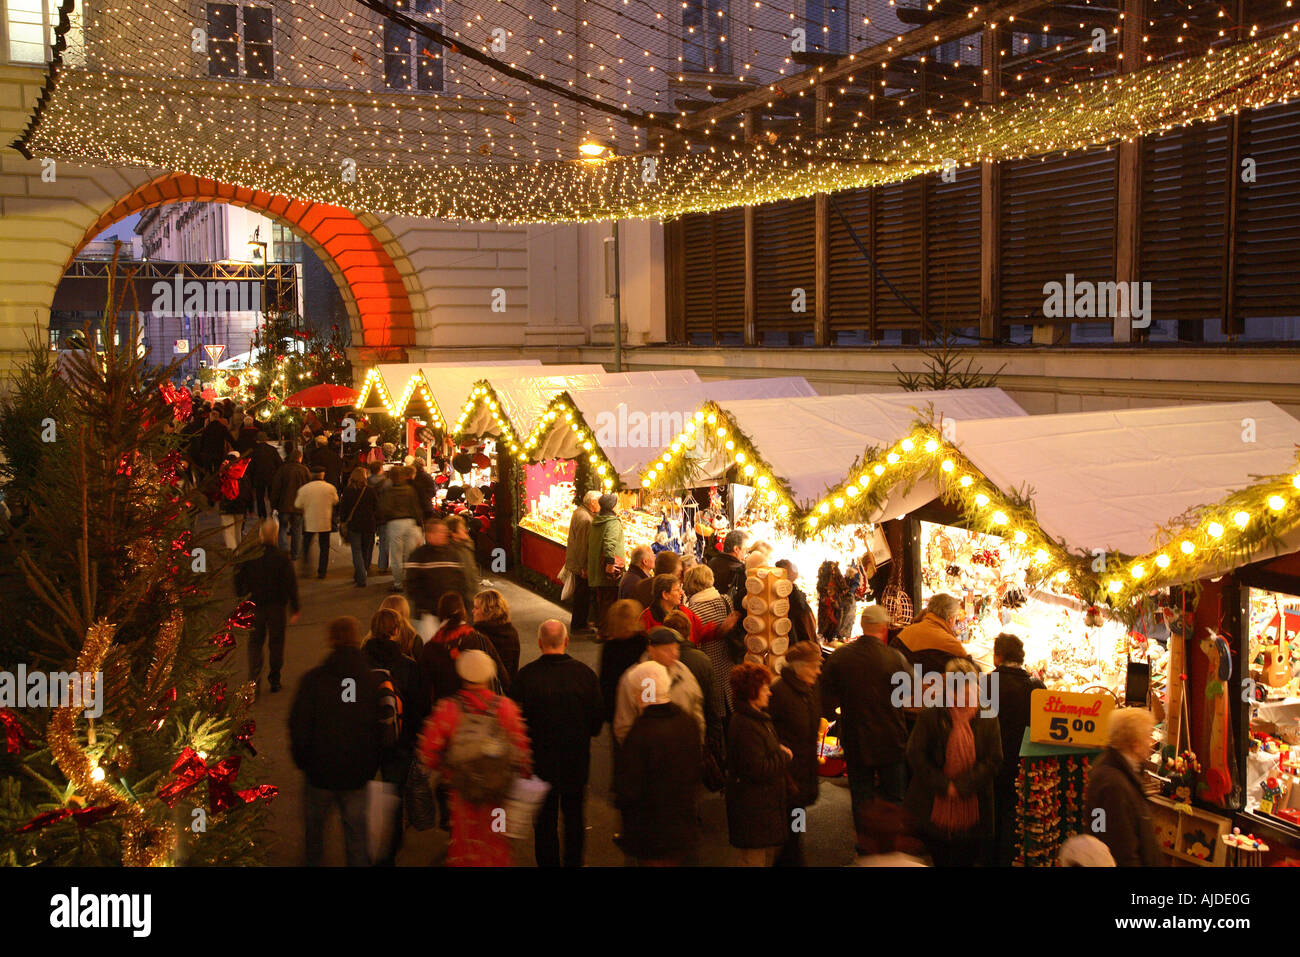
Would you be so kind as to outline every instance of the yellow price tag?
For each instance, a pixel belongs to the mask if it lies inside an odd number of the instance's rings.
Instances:
[[[1036,690],[1031,694],[1030,717],[1030,740],[1037,743],[1084,748],[1100,748],[1105,746],[1109,716],[1114,707],[1114,698],[1107,694],[1092,694],[1043,690]]]

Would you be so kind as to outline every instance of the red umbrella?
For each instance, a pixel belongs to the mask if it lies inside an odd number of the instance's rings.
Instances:
[[[329,408],[354,405],[358,396],[355,390],[340,385],[328,384],[320,384],[306,389],[289,396],[284,402],[285,406],[305,408]]]

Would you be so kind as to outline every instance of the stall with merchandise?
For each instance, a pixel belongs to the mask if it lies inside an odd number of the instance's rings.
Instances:
[[[702,503],[700,557],[712,557],[730,528],[741,528],[774,546],[774,559],[790,559],[798,574],[795,584],[810,602],[822,637],[830,642],[851,637],[857,625],[854,604],[869,593],[868,579],[881,591],[899,591],[898,577],[880,572],[894,551],[880,526],[895,513],[862,514],[853,522],[806,524],[806,519],[826,490],[841,482],[863,460],[864,452],[904,436],[919,417],[936,417],[951,424],[992,416],[1024,416],[1024,411],[999,389],[826,396],[785,400],[744,400],[708,403],[696,412],[640,480],[651,504],[713,487],[727,491]]]
[[[561,565],[571,517],[579,496],[589,489],[618,492],[628,550],[640,544],[682,550],[693,533],[695,508],[683,502],[666,509],[645,509],[638,493],[640,470],[683,426],[693,410],[712,395],[726,398],[745,396],[795,397],[815,394],[802,377],[684,382],[630,383],[616,388],[567,390],[551,400],[521,444],[527,461],[522,470],[520,540],[522,565],[555,580]]]
[[[522,546],[512,531],[522,503],[530,500],[523,486],[537,487],[539,476],[535,469],[530,477],[521,435],[530,434],[551,403],[560,393],[578,394],[591,390],[652,391],[699,382],[698,375],[692,370],[673,370],[618,373],[595,372],[553,373],[544,366],[537,375],[514,377],[493,376],[476,382],[461,407],[458,418],[448,433],[458,446],[484,458],[498,479],[497,521],[500,545],[516,555]],[[560,550],[540,548],[530,541],[527,549],[537,571],[554,581],[563,563],[563,537]],[[557,468],[554,485],[565,481]],[[573,502],[570,476],[569,503]]]

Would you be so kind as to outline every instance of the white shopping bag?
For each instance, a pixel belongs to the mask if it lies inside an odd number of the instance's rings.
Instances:
[[[525,838],[530,834],[535,816],[551,788],[549,783],[535,776],[528,778],[516,777],[510,793],[505,803],[506,817],[506,835],[511,838]]]
[[[562,584],[561,601],[569,600],[573,595],[576,585],[576,576],[566,568],[562,568],[559,574],[559,579]]]
[[[367,806],[366,811],[367,833],[367,845],[371,862],[377,861],[387,851],[393,835],[400,803],[400,798],[397,786],[377,779],[367,782]]]

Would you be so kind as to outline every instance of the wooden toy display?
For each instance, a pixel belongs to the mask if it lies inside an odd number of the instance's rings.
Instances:
[[[1269,851],[1269,846],[1252,834],[1242,834],[1240,827],[1234,827],[1231,833],[1223,834],[1221,838],[1227,850],[1227,867],[1247,867],[1262,866],[1263,855]]]
[[[1083,809],[1083,800],[1090,758],[1084,753],[1069,754],[1026,754],[1022,757],[1017,781],[1019,865],[1027,867],[1050,867],[1056,864],[1062,843],[1074,834],[1086,833]]]
[[[1190,864],[1198,866],[1224,866],[1226,861],[1226,844],[1221,840],[1230,831],[1230,822],[1227,818],[1157,795],[1149,798],[1154,826],[1161,849],[1171,860],[1172,864]]]
[[[785,569],[777,567],[759,567],[746,571],[746,595],[742,602],[747,616],[742,620],[745,631],[746,661],[766,665],[775,673],[779,673],[784,666],[786,652],[789,646],[792,623],[789,617],[790,603],[789,599],[794,587]]]

